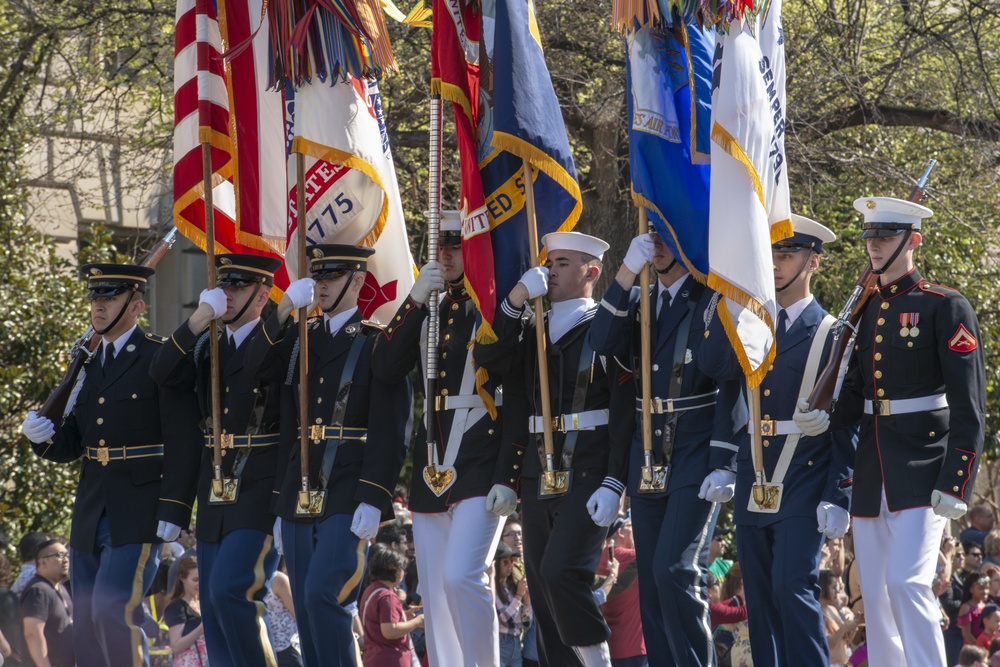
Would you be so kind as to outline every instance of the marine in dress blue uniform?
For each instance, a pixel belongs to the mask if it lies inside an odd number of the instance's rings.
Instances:
[[[709,619],[706,572],[710,542],[720,505],[731,496],[731,490],[706,501],[701,488],[708,475],[718,469],[722,487],[731,486],[736,434],[745,422],[745,411],[739,403],[739,385],[736,381],[718,382],[702,370],[705,313],[714,295],[688,273],[658,236],[647,234],[634,239],[621,268],[605,294],[590,330],[595,351],[621,360],[636,371],[637,381],[630,386],[632,404],[627,418],[637,425],[633,437],[615,443],[618,448],[630,448],[628,486],[640,584],[640,612],[650,666],[715,664],[715,653]],[[650,372],[653,402],[652,420],[654,465],[668,465],[665,489],[652,492],[639,491],[644,461],[641,424],[641,373]],[[652,365],[648,370],[640,366],[640,287],[631,287],[645,262],[650,261],[659,276],[650,294]]]
[[[277,665],[266,627],[264,596],[279,559],[270,535],[274,517],[270,510],[278,447],[280,384],[259,382],[247,372],[245,358],[248,342],[264,326],[261,317],[280,259],[241,254],[216,255],[217,288],[203,291],[197,311],[173,333],[169,342],[159,348],[150,371],[158,384],[198,394],[204,437],[202,446],[198,489],[197,550],[201,590],[201,611],[209,660],[217,667],[260,667]],[[227,483],[222,495],[213,494],[212,386],[208,324],[218,317],[224,322],[219,341],[220,399],[223,449],[222,474]]]
[[[860,423],[851,510],[853,516],[856,558],[864,602],[870,665],[945,665],[939,607],[932,591],[941,535],[948,520],[959,518],[967,511],[983,446],[985,401],[984,357],[977,318],[969,302],[958,292],[923,279],[914,263],[912,255],[921,242],[921,222],[933,213],[927,208],[908,201],[881,197],[856,199],[854,207],[864,215],[863,231],[873,271],[879,276],[876,291],[865,307],[844,384],[831,419],[823,411],[798,411],[794,418],[805,433],[815,433],[827,428]]]
[[[590,297],[607,244],[591,236],[570,232],[549,234],[542,238],[548,252],[548,267],[529,270],[501,305],[494,322],[498,343],[476,344],[474,356],[482,365],[502,378],[504,389],[504,442],[508,456],[513,453],[510,475],[491,489],[491,497],[506,511],[513,507],[514,489],[520,488],[525,570],[538,629],[540,664],[555,667],[611,664],[606,642],[610,631],[590,591],[608,527],[617,515],[627,467],[627,449],[612,446],[613,441],[632,438],[633,420],[608,420],[610,409],[632,412],[631,373],[594,352],[589,333],[598,306]],[[542,497],[544,463],[535,320],[522,312],[526,300],[547,293],[552,306],[544,321],[551,411],[554,421],[555,468],[572,473],[568,492]]]
[[[426,427],[413,450],[413,471],[409,501],[412,517],[420,593],[424,608],[429,663],[470,667],[488,667],[499,663],[498,628],[493,596],[486,573],[502,531],[502,519],[487,510],[486,497],[497,477],[507,470],[498,464],[502,432],[500,411],[495,399],[494,383],[488,382],[481,389],[487,400],[476,389],[476,375],[471,346],[476,334],[476,309],[464,285],[464,265],[461,248],[461,219],[458,211],[443,211],[439,239],[438,261],[425,264],[413,288],[387,327],[377,335],[372,362],[373,376],[388,384],[403,382],[415,365],[426,377],[428,300],[431,290],[439,290],[439,333],[434,403],[436,453],[432,462],[426,444]],[[431,461],[439,476],[428,481],[423,472]]]
[[[92,326],[103,339],[85,369],[85,376],[72,409],[58,429],[47,418],[30,415],[22,427],[37,455],[51,461],[66,463],[80,460],[80,474],[73,511],[70,539],[74,616],[74,647],[79,667],[119,667],[149,665],[148,646],[143,629],[142,599],[157,570],[160,548],[158,534],[166,524],[187,525],[190,519],[196,480],[188,474],[197,460],[197,404],[192,396],[157,386],[148,373],[151,361],[166,339],[143,331],[135,322],[146,305],[142,298],[153,268],[113,264],[92,264],[82,267],[88,281]]]
[[[829,663],[829,649],[819,600],[818,569],[823,537],[841,538],[849,526],[849,507],[856,428],[842,429],[815,437],[804,436],[792,419],[801,390],[809,391],[829,359],[833,340],[829,332],[833,319],[812,296],[809,283],[820,263],[823,244],[836,240],[833,232],[813,220],[792,214],[793,236],[774,245],[775,287],[779,310],[776,328],[777,354],[759,389],[762,421],[758,426],[762,439],[763,471],[768,484],[782,489],[776,507],[762,507],[751,498],[757,469],[749,432],[740,439],[733,517],[736,528],[737,552],[742,569],[753,660],[758,667],[789,665],[820,665]],[[742,372],[718,318],[714,319],[703,352],[713,374],[742,379]]]
[[[311,277],[293,282],[259,334],[250,341],[244,365],[258,381],[281,383],[281,433],[274,489],[275,534],[285,553],[305,667],[355,667],[356,651],[349,605],[358,599],[369,539],[374,538],[381,518],[391,518],[391,492],[397,480],[405,452],[411,413],[411,393],[408,381],[388,384],[372,376],[371,357],[378,326],[363,320],[356,304],[365,276],[370,248],[327,244],[308,247]],[[298,329],[291,326],[291,310],[314,304],[314,294],[325,314],[308,322],[308,397],[298,395]],[[325,503],[300,505],[299,401],[308,400],[309,458],[309,489],[325,493]]]

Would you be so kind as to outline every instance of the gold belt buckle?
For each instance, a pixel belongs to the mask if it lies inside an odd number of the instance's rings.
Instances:
[[[310,439],[314,442],[318,443],[326,439],[325,436],[325,427],[320,424],[311,426],[310,431]]]
[[[224,449],[234,449],[234,434],[230,433],[222,433],[220,438],[221,448]]]
[[[874,411],[877,416],[891,416],[890,399],[877,399],[873,401]]]
[[[435,397],[435,407],[436,411],[442,411],[447,409],[447,396],[437,395]]]
[[[762,419],[760,422],[760,436],[772,436],[776,435],[777,425],[776,420],[766,420]]]
[[[99,463],[103,466],[107,466],[110,460],[109,452],[109,448],[105,446],[97,447],[97,459]]]
[[[561,415],[557,416],[551,418],[551,430],[554,432],[560,432],[562,429],[562,419]]]

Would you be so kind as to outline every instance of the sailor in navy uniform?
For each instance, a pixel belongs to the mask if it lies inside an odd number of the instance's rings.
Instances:
[[[627,465],[627,449],[611,445],[615,441],[632,439],[633,419],[609,420],[609,409],[633,412],[632,374],[594,352],[590,339],[590,327],[598,306],[591,297],[593,285],[600,274],[600,261],[608,245],[600,239],[574,232],[549,233],[542,240],[548,252],[547,268],[530,269],[505,299],[493,323],[498,343],[475,345],[474,357],[488,369],[500,375],[504,385],[504,408],[508,415],[522,415],[517,428],[506,429],[512,420],[505,416],[504,444],[524,462],[514,464],[511,476],[494,486],[487,501],[497,513],[510,512],[516,501],[515,487],[520,483],[525,570],[538,628],[540,664],[556,667],[611,665],[607,642],[610,631],[590,591],[608,527],[617,518]],[[554,422],[555,468],[572,473],[568,492],[542,498],[544,461],[535,320],[521,318],[527,300],[547,293],[552,306],[545,319],[549,398]]]
[[[716,661],[709,617],[706,576],[710,543],[721,503],[732,497],[735,435],[746,424],[737,380],[719,383],[702,370],[705,315],[714,294],[694,279],[657,234],[643,234],[632,241],[621,268],[606,292],[591,327],[591,340],[597,352],[621,360],[626,367],[637,369],[629,418],[637,425],[634,436],[614,444],[621,449],[630,448],[628,484],[640,586],[640,610],[649,665],[711,665]],[[668,467],[664,489],[639,488],[645,462],[641,425],[641,373],[651,372],[653,448],[653,464]],[[648,261],[659,277],[651,291],[651,369],[641,368],[639,308],[640,287],[632,287],[637,275]]]
[[[372,248],[327,244],[308,247],[311,277],[292,282],[278,306],[248,345],[245,366],[258,381],[282,384],[280,443],[274,489],[275,542],[285,555],[306,667],[356,666],[356,650],[349,605],[357,600],[366,560],[368,541],[376,535],[380,520],[392,518],[391,499],[406,449],[411,412],[411,394],[408,380],[388,385],[371,375],[371,357],[378,326],[363,320],[357,305]],[[294,309],[312,306],[316,301],[325,314],[308,322],[308,397],[299,396],[299,333],[289,317]],[[299,400],[308,400],[309,462],[310,466],[308,501],[301,497]]]
[[[22,428],[37,455],[52,461],[70,463],[82,458],[70,535],[71,569],[74,603],[74,647],[79,667],[149,665],[148,646],[143,629],[142,598],[152,583],[159,562],[160,540],[177,526],[189,524],[196,480],[188,473],[197,463],[197,404],[192,396],[157,386],[149,374],[151,360],[166,339],[143,331],[136,323],[145,306],[143,298],[153,268],[113,264],[92,264],[82,267],[88,281],[92,325],[102,340],[85,369],[85,377],[71,411],[58,429],[49,419],[30,413]]]
[[[377,335],[372,362],[373,376],[388,384],[402,382],[416,364],[426,376],[428,299],[432,290],[440,290],[438,308],[440,320],[435,395],[435,439],[438,445],[432,462],[423,438],[413,448],[413,469],[409,505],[412,515],[419,585],[424,606],[429,663],[459,667],[486,667],[499,664],[498,625],[493,596],[486,573],[502,531],[501,518],[487,510],[486,497],[499,473],[498,458],[501,440],[501,425],[490,382],[482,388],[488,401],[478,392],[471,345],[476,336],[476,309],[464,285],[464,265],[461,247],[461,219],[458,211],[442,211],[437,261],[424,265],[409,295],[385,330]]]
[[[849,506],[856,428],[842,429],[815,437],[804,436],[792,419],[799,395],[808,394],[829,359],[833,341],[830,331],[835,319],[817,303],[810,290],[811,278],[819,267],[823,244],[835,241],[835,233],[815,221],[792,214],[793,235],[772,246],[778,314],[776,326],[777,354],[759,389],[762,420],[758,426],[762,440],[763,463],[756,461],[749,433],[740,440],[733,521],[736,525],[737,552],[743,573],[750,639],[755,665],[761,667],[788,665],[828,665],[829,650],[819,598],[818,573],[820,553],[824,538],[842,538],[849,526]],[[714,318],[703,351],[709,371],[721,377],[743,378],[743,372],[723,332],[719,318]],[[781,492],[774,501],[757,503],[752,493],[758,465],[763,467],[765,484]]]
[[[881,197],[856,199],[854,207],[864,215],[863,232],[873,270],[878,276],[877,290],[865,307],[844,384],[832,416],[820,410],[808,411],[803,399],[794,418],[804,433],[811,435],[846,424],[861,423],[851,506],[857,564],[864,602],[870,665],[945,665],[945,657],[938,605],[932,590],[941,536],[948,521],[960,518],[967,511],[984,442],[985,383],[984,359],[977,316],[961,293],[925,280],[914,265],[913,254],[922,241],[921,221],[932,214],[930,209],[908,201]]]
[[[263,599],[279,558],[270,534],[274,519],[270,509],[277,460],[280,390],[278,383],[260,383],[247,372],[244,359],[249,340],[264,326],[261,317],[280,259],[241,254],[216,255],[217,287],[202,292],[197,310],[178,328],[154,358],[150,373],[159,385],[198,394],[204,436],[198,490],[197,549],[201,591],[201,611],[209,659],[215,667],[260,667],[277,665],[265,624]],[[224,489],[221,495],[212,492],[213,464],[211,365],[207,328],[212,320],[221,318],[224,326],[219,341],[220,392]]]

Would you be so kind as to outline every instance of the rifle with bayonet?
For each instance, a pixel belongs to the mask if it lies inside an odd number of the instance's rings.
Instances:
[[[845,353],[853,344],[861,318],[868,300],[877,288],[878,276],[873,273],[873,268],[869,261],[831,330],[833,337],[833,344],[828,362],[808,398],[809,410],[821,409],[827,412],[832,412],[835,400],[834,395],[842,366],[845,361]],[[931,172],[936,164],[936,160],[930,159],[926,169],[909,194],[908,200],[914,203],[920,203],[926,194],[925,189]]]
[[[74,344],[70,351],[70,360],[63,378],[57,385],[39,412],[39,415],[47,418],[57,425],[62,423],[68,402],[84,365],[91,359],[101,340],[91,325],[87,330]],[[139,266],[154,267],[176,241],[177,228],[173,226],[140,262]]]

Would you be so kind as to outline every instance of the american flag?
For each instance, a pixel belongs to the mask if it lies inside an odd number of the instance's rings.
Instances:
[[[262,20],[261,0],[233,0],[216,3],[211,0],[179,0],[176,12],[175,53],[174,216],[178,229],[201,248],[206,247],[202,142],[210,143],[215,225],[215,251],[279,256],[284,247],[287,214],[284,199],[284,133],[281,95],[267,90],[267,26],[254,26]],[[228,59],[221,57],[228,49]]]

